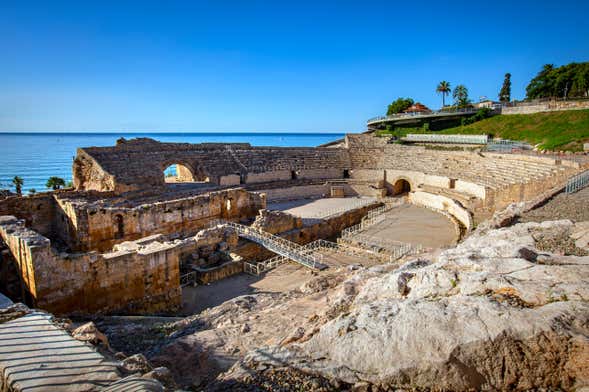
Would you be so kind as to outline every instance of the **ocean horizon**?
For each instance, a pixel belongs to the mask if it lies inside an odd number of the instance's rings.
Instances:
[[[345,133],[329,132],[313,132],[229,131],[225,132],[215,131],[192,132],[170,131],[122,132],[110,131],[80,132],[68,131],[0,131],[0,189],[9,189],[13,191],[12,178],[17,175],[24,179],[23,193],[27,194],[32,188],[39,192],[48,190],[45,186],[47,179],[52,176],[62,177],[66,182],[72,180],[72,164],[78,147],[113,146],[120,137],[129,138],[148,137],[163,142],[196,143],[216,142],[223,143],[249,143],[254,146],[303,147],[312,147],[333,141],[344,137]]]

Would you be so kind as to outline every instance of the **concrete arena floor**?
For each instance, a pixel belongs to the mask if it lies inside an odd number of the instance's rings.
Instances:
[[[454,224],[452,221],[443,215],[432,211],[428,209],[409,204],[405,204],[387,213],[387,218],[383,221],[361,232],[363,234],[368,235],[381,240],[391,240],[414,244],[420,244],[426,247],[435,248],[451,245],[456,242],[456,234]]]
[[[341,208],[347,210],[356,208],[359,201],[365,202],[368,204],[370,202],[376,202],[376,199],[371,197],[364,197],[360,198],[356,197],[349,197],[347,198],[334,198],[306,199],[280,202],[268,203],[267,208],[270,210],[280,210],[302,218],[318,218],[324,216],[330,211]]]

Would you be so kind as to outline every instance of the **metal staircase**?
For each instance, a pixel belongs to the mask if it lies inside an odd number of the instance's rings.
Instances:
[[[262,230],[232,222],[218,221],[214,223],[233,228],[237,233],[241,237],[257,243],[282,257],[296,262],[306,267],[316,270],[324,270],[328,266],[322,263],[322,255],[312,252],[308,249],[300,245]]]

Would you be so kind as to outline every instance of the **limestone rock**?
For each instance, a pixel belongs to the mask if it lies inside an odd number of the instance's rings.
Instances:
[[[152,367],[148,361],[143,354],[136,354],[122,360],[120,366],[121,370],[128,374],[135,373],[139,373],[144,374],[152,371]]]
[[[157,380],[168,390],[176,390],[177,386],[169,369],[165,367],[157,367],[142,376],[142,378],[149,379]]]
[[[254,350],[240,363],[241,368],[250,363],[280,368],[288,367],[363,388],[373,385],[385,387],[442,390],[525,390],[539,388],[571,390],[589,386],[589,257],[546,255],[536,258],[531,256],[541,253],[535,247],[534,234],[541,233],[550,234],[570,229],[574,224],[569,221],[519,224],[511,227],[474,234],[455,248],[444,251],[432,264],[412,262],[394,271],[377,274],[361,271],[347,281],[355,290],[342,288],[334,303],[347,306],[345,310],[335,314],[309,339],[286,345],[282,344]],[[232,370],[223,376],[231,379]]]
[[[77,328],[72,332],[72,336],[76,339],[81,341],[88,342],[96,346],[102,345],[105,349],[110,349],[108,339],[96,326],[93,322],[89,322]]]
[[[297,229],[303,227],[302,218],[280,211],[273,211],[262,209],[252,225],[252,227],[266,231],[273,234],[286,232],[293,229]]]

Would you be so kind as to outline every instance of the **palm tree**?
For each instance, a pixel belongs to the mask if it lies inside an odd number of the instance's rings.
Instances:
[[[468,95],[468,90],[465,85],[460,84],[456,87],[453,92],[453,97],[457,106],[462,107],[466,106],[469,102]]]
[[[46,187],[55,190],[59,189],[64,186],[65,186],[65,180],[59,177],[53,176],[48,179],[48,180],[46,184]]]
[[[442,109],[445,105],[445,96],[449,94],[451,91],[450,83],[446,81],[441,81],[436,88],[436,92],[442,94],[442,98],[443,102]]]
[[[15,176],[12,180],[12,182],[14,185],[15,186],[17,195],[22,196],[22,187],[24,183],[24,180],[19,176]]]

